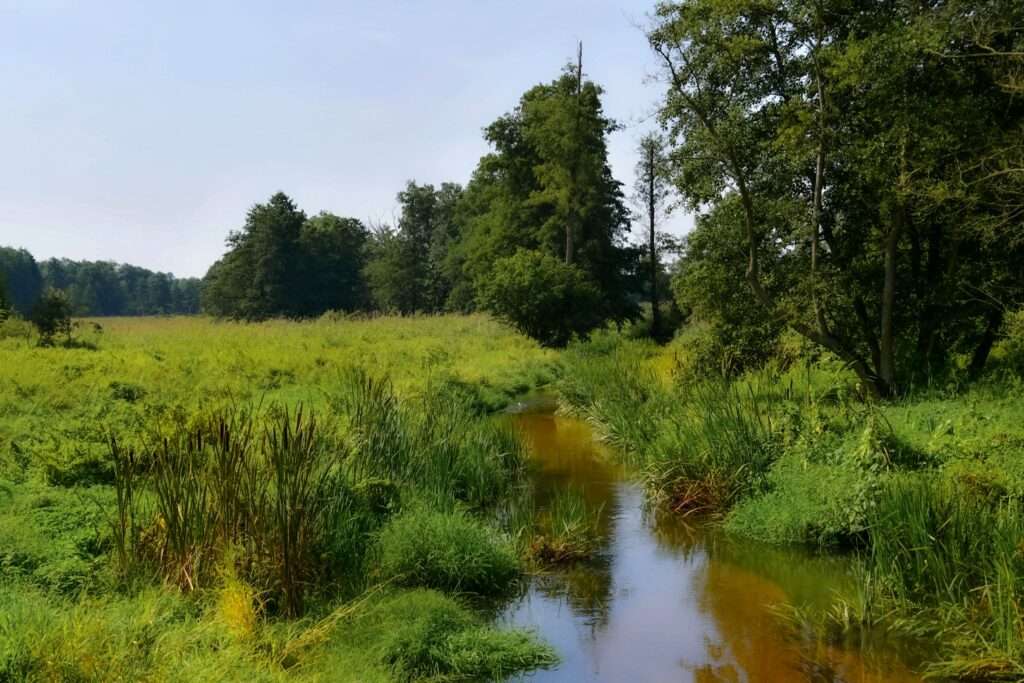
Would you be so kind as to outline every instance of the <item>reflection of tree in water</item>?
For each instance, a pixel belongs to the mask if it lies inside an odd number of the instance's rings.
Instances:
[[[690,667],[698,681],[748,680],[753,681],[809,681],[827,683],[852,682],[864,683],[905,682],[920,680],[891,656],[880,658],[870,656],[871,648],[842,648],[805,634],[795,634],[784,627],[769,606],[783,604],[787,599],[787,593],[780,584],[765,576],[722,558],[720,544],[716,554],[709,542],[709,560],[696,575],[694,589],[701,611],[713,617],[716,633],[707,640],[707,660]]]
[[[551,574],[540,576],[535,579],[535,585],[540,593],[551,599],[562,600],[577,614],[584,617],[593,634],[608,624],[612,592],[612,575],[610,558],[603,554],[597,558],[568,567]]]
[[[697,575],[695,590],[703,610],[713,616],[722,636],[718,642],[708,641],[708,657],[714,664],[704,664],[692,669],[696,679],[703,681],[736,681],[737,665],[752,680],[790,680],[780,671],[772,675],[777,665],[799,680],[832,683],[839,681],[918,681],[899,661],[913,661],[912,652],[878,633],[861,633],[839,642],[826,642],[808,630],[787,629],[771,608],[791,604],[818,610],[829,608],[840,595],[850,596],[854,587],[854,557],[824,556],[802,548],[781,548],[727,535],[704,519],[685,520],[662,509],[648,510],[648,520],[657,543],[689,560],[703,552],[706,564]],[[767,658],[748,645],[757,642],[779,652],[777,657]]]

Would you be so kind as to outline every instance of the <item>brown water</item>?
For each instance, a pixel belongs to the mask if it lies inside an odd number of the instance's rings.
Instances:
[[[534,485],[539,506],[565,487],[581,487],[588,502],[600,508],[602,551],[597,560],[533,579],[525,595],[507,607],[502,617],[505,622],[534,629],[558,650],[562,663],[555,669],[535,672],[525,679],[539,681],[598,681],[637,683],[672,681],[788,682],[797,681],[865,683],[919,681],[894,652],[883,647],[843,649],[793,637],[783,629],[769,607],[782,603],[824,605],[851,586],[848,562],[792,551],[735,540],[707,526],[692,526],[673,516],[648,514],[642,490],[602,454],[585,424],[568,418],[526,413],[511,418],[526,436],[537,464]]]

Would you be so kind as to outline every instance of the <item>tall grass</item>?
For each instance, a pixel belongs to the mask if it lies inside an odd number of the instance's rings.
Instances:
[[[429,386],[417,397],[400,402],[388,380],[375,377],[360,369],[349,369],[330,399],[338,413],[347,416],[348,436],[352,454],[350,466],[355,478],[384,480],[414,489],[421,495],[429,497],[435,505],[446,507],[461,501],[475,508],[482,507],[508,493],[520,478],[526,462],[524,447],[511,426],[481,418],[459,393]]]
[[[155,564],[166,579],[186,590],[194,590],[217,576],[217,566],[228,558],[240,562],[244,571],[278,593],[282,612],[296,617],[303,612],[305,584],[325,570],[316,565],[334,533],[339,511],[350,507],[352,495],[343,467],[344,458],[335,441],[324,435],[315,418],[300,408],[293,415],[283,407],[263,415],[247,410],[234,409],[211,414],[190,430],[183,425],[140,453],[111,439],[118,497],[115,533],[118,555],[125,569],[147,563]],[[140,531],[140,495],[151,494],[154,509],[146,530]],[[140,462],[145,463],[145,491],[139,491]]]
[[[968,677],[1020,679],[1024,671],[1024,508],[1014,499],[992,500],[936,476],[901,477],[888,484],[870,518],[869,568],[887,595],[901,604],[924,606],[923,619],[911,618],[904,623],[918,629],[932,629],[950,644],[943,660],[932,666],[936,673]]]
[[[597,337],[593,342],[572,346],[563,357],[563,376],[559,384],[560,397],[567,410],[586,417],[616,449],[625,462],[642,473],[652,491],[680,512],[717,512],[728,508],[731,504],[760,485],[778,451],[772,441],[772,427],[765,400],[751,387],[713,379],[690,383],[666,382],[655,373],[654,346],[607,335]]]
[[[769,467],[778,454],[772,439],[770,419],[757,395],[743,387],[713,381],[693,385],[681,393],[678,411],[663,422],[663,430],[650,448],[646,476],[652,488],[666,496],[671,507],[678,512],[716,512],[728,509],[740,498],[757,490],[762,486]]]
[[[342,580],[343,569],[356,570],[373,533],[392,514],[418,501],[435,509],[452,511],[458,504],[473,509],[487,508],[518,485],[525,462],[524,449],[510,427],[475,413],[459,395],[441,389],[400,401],[388,381],[353,368],[342,375],[332,398],[332,430],[307,409],[273,405],[265,409],[229,408],[190,418],[182,416],[164,429],[162,437],[141,439],[141,446],[125,447],[119,438],[110,438],[117,502],[113,536],[123,574],[149,568],[185,591],[193,591],[218,579],[218,568],[229,562],[245,579],[269,593],[268,606],[290,616],[302,615],[309,586],[324,586]],[[453,534],[442,540],[455,543]]]
[[[527,531],[526,547],[529,557],[541,565],[553,565],[577,562],[595,557],[601,546],[600,522],[603,508],[588,504],[582,490],[570,487],[556,493],[545,509],[536,512]]]

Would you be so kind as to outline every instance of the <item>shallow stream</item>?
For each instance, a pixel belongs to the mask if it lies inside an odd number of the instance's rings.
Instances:
[[[505,623],[533,628],[558,650],[562,662],[556,669],[534,672],[524,680],[647,683],[687,681],[745,681],[761,683],[801,681],[861,683],[919,681],[896,651],[884,646],[841,648],[791,636],[771,610],[777,604],[825,605],[852,586],[849,561],[751,543],[726,536],[713,527],[686,522],[675,516],[653,514],[645,505],[643,491],[605,456],[585,423],[541,411],[525,411],[510,418],[526,437],[537,466],[534,473],[536,502],[541,507],[566,486],[581,489],[590,506],[600,511],[601,552],[597,560],[533,578],[526,593],[506,608],[501,618]]]

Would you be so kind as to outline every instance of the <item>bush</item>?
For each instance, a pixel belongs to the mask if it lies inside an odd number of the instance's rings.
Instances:
[[[430,590],[416,589],[387,596],[355,619],[348,628],[349,643],[367,643],[379,662],[385,665],[393,677],[400,681],[427,680],[503,680],[519,672],[552,665],[557,661],[554,651],[529,633],[499,630],[486,625],[468,608],[452,598]],[[350,667],[353,654],[341,645],[332,660]]]
[[[996,349],[996,353],[1008,370],[1020,377],[1024,378],[1024,309],[1020,309],[1007,315],[1003,325],[1001,338]]]
[[[598,312],[601,306],[600,291],[579,268],[566,264],[553,256],[533,251],[519,250],[515,255],[496,261],[489,277],[478,285],[478,296],[482,306],[523,333],[547,346],[563,346],[575,335],[585,335],[602,322]]]
[[[64,336],[67,344],[71,341],[72,324],[71,319],[72,308],[70,300],[63,291],[50,288],[44,292],[34,307],[31,318],[40,335],[40,345],[51,346],[57,336]]]
[[[5,318],[2,311],[0,311],[0,340],[7,339],[21,339],[27,341],[31,338],[32,332],[32,325],[18,316],[10,315]]]
[[[512,543],[498,531],[460,511],[448,513],[414,508],[393,519],[379,534],[377,548],[381,573],[385,579],[394,579],[403,585],[431,587],[451,591],[462,591],[480,594],[499,594],[507,590],[518,574],[518,562]]]

